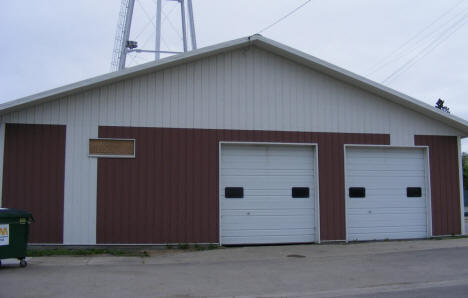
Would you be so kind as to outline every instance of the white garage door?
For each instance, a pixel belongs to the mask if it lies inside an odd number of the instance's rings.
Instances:
[[[315,215],[316,193],[315,179],[316,175],[315,148],[311,146],[223,144],[221,149],[220,178],[220,234],[222,244],[292,243],[316,241],[316,219]]]
[[[359,240],[424,238],[428,236],[427,223],[425,156],[425,149],[411,148],[384,148],[346,147],[346,182],[347,236],[348,240]]]

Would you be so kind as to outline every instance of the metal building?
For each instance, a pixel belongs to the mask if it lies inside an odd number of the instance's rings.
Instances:
[[[460,139],[468,135],[468,122],[438,110],[422,102],[323,61],[258,35],[254,35],[127,69],[13,101],[0,106],[0,147],[3,152],[1,206],[23,208],[32,211],[36,219],[31,236],[31,242],[72,245],[119,244],[213,243],[229,244],[305,242],[416,238],[463,233]]]

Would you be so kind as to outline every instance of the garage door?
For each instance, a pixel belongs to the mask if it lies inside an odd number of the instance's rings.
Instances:
[[[370,240],[424,238],[428,236],[426,192],[425,153],[424,149],[414,148],[405,149],[389,148],[346,147],[346,205],[347,215],[346,219],[348,240]]]
[[[260,145],[243,145],[223,144],[221,150],[220,177],[220,238],[222,244],[290,243],[307,242],[314,242],[316,238],[316,219],[315,215],[316,205],[316,173],[315,150],[314,146]]]

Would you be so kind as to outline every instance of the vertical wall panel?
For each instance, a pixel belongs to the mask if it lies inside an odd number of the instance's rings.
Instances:
[[[389,135],[361,134],[315,133],[268,131],[212,130],[157,128],[113,127],[99,127],[99,137],[114,138],[136,138],[136,159],[124,159],[100,158],[98,162],[98,178],[97,243],[141,243],[218,242],[219,224],[219,211],[218,150],[220,141],[318,143],[319,155],[321,240],[345,240],[345,230],[343,144],[389,144]]]
[[[429,146],[430,158],[431,194],[433,235],[444,235],[461,234],[460,202],[459,179],[458,148],[457,137],[441,136],[427,136],[417,135],[415,138],[415,144]]]
[[[97,177],[97,159],[88,157],[89,139],[97,137],[97,125],[100,112],[99,99],[101,95],[99,88],[86,93],[86,97],[82,98],[75,96],[68,97],[67,122],[67,138],[66,147],[65,180],[64,223],[64,244],[95,244],[96,234],[96,199]]]
[[[65,126],[47,125],[6,124],[4,155],[2,202],[3,207],[23,209],[31,212],[36,220],[31,226],[30,243],[63,243],[63,214],[64,192],[65,146],[66,131]]]

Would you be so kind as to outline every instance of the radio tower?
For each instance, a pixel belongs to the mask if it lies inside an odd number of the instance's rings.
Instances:
[[[135,3],[136,0],[121,0],[121,4],[114,45],[111,67],[111,71],[117,71],[125,68],[127,54],[132,52],[139,53],[154,53],[154,59],[156,60],[160,59],[160,54],[176,54],[180,52],[165,50],[161,50],[162,1],[171,1],[180,3],[181,15],[181,24],[182,34],[183,52],[187,52],[189,49],[189,38],[187,32],[187,18],[190,32],[191,50],[197,49],[193,11],[192,0],[156,0],[155,44],[154,50],[138,49],[138,45],[137,41],[130,40],[130,32]],[[186,15],[186,11],[188,11],[188,15]]]

